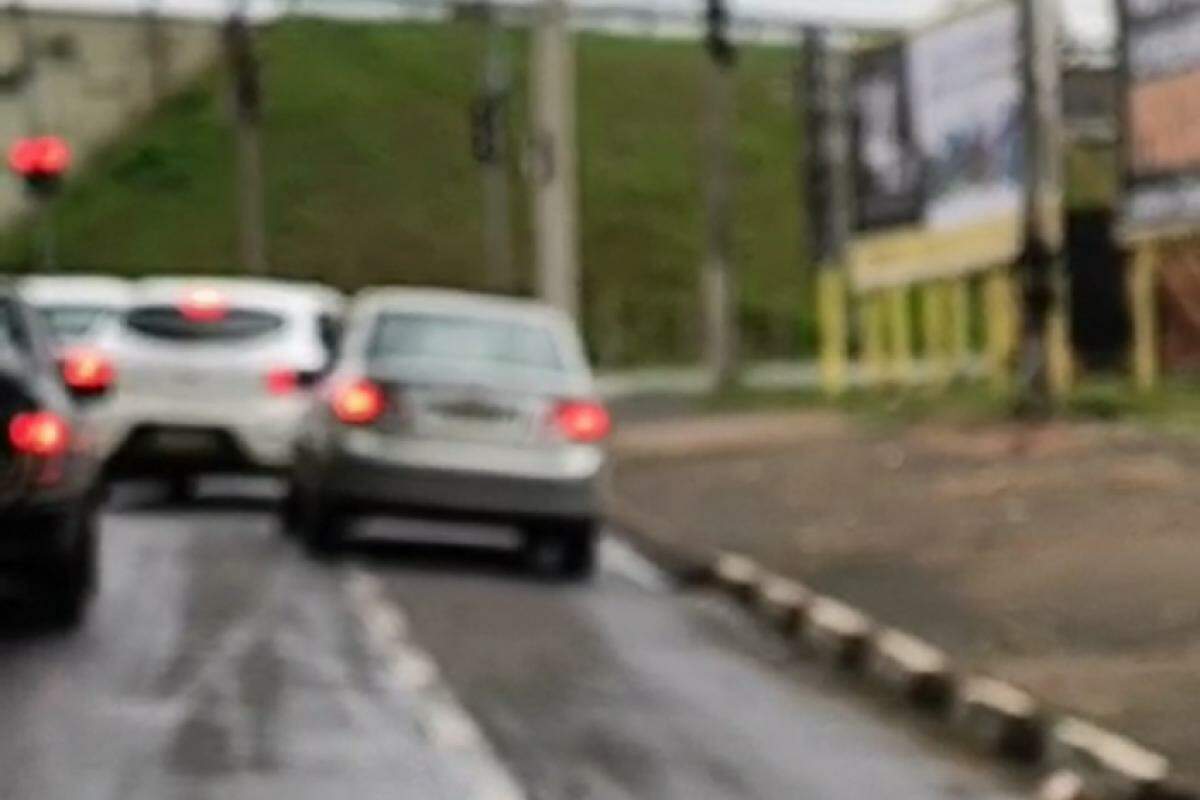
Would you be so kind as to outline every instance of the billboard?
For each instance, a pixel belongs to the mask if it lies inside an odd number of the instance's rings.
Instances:
[[[853,88],[859,120],[854,144],[858,194],[857,235],[851,247],[851,268],[857,287],[865,289],[961,274],[1016,259],[1022,247],[1027,143],[1026,139],[1021,12],[1015,2],[1006,2],[951,20],[918,34],[895,49],[861,54]],[[908,171],[879,169],[889,161],[879,153],[905,153]],[[881,134],[887,112],[895,115],[887,136]],[[891,182],[863,180],[862,174],[890,176]],[[903,98],[902,108],[892,110],[891,96]],[[890,151],[880,144],[890,138]]]
[[[856,154],[854,179],[857,202],[855,208],[855,230],[870,230],[893,225],[916,222],[920,217],[922,198],[922,172],[910,112],[909,89],[902,45],[898,44],[863,54],[856,60],[852,82],[853,147]]]
[[[1123,229],[1132,234],[1168,229],[1200,227],[1200,3],[1195,0],[1124,0],[1121,5],[1123,27],[1122,72],[1125,88],[1123,116],[1125,131],[1124,144],[1125,188],[1122,206]]]

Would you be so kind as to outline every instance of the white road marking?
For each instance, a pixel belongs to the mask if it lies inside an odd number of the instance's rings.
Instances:
[[[612,536],[605,536],[601,541],[599,553],[601,566],[606,571],[616,574],[641,588],[651,592],[663,592],[670,588],[669,578],[657,567],[625,542]]]
[[[377,652],[387,664],[388,675],[398,689],[414,700],[419,730],[433,748],[453,758],[469,775],[473,788],[470,800],[527,800],[526,795],[478,726],[443,679],[435,660],[412,639],[410,626],[402,609],[386,597],[382,582],[376,577],[356,569],[349,572],[345,587],[354,611]]]

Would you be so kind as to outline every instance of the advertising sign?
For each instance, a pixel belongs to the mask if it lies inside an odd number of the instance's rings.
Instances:
[[[856,151],[859,235],[851,248],[852,270],[857,287],[866,289],[962,274],[1015,259],[1022,246],[1027,144],[1026,139],[1021,13],[1016,3],[1005,2],[936,26],[913,37],[895,56],[889,49],[861,55],[854,90],[859,117]],[[896,166],[901,158],[908,163],[906,169]]]
[[[856,61],[852,93],[854,129],[856,212],[855,229],[862,231],[915,222],[920,218],[922,199],[922,180],[921,157],[914,137],[903,46],[898,44],[864,54]]]
[[[1125,0],[1121,6],[1124,34],[1123,71],[1125,82],[1125,192],[1122,211],[1124,229],[1131,234],[1173,228],[1200,228],[1200,3],[1195,0]]]

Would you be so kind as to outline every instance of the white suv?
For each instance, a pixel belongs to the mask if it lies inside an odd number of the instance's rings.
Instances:
[[[319,285],[243,279],[173,278],[144,280],[135,285],[132,301],[116,327],[98,344],[114,363],[115,387],[99,415],[110,477],[165,477],[178,497],[187,494],[196,475],[217,472],[279,472],[290,466],[294,441],[311,391],[333,358],[344,300],[336,291]]]
[[[130,302],[131,285],[126,280],[110,276],[61,274],[57,275],[33,275],[20,279],[18,289],[23,299],[39,311],[46,320],[59,348],[93,343],[105,335]]]

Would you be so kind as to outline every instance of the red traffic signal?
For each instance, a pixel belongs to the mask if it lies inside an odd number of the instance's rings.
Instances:
[[[11,170],[30,182],[44,182],[60,178],[69,168],[72,158],[71,149],[64,139],[56,136],[43,136],[21,139],[14,143],[8,152],[8,163]]]

